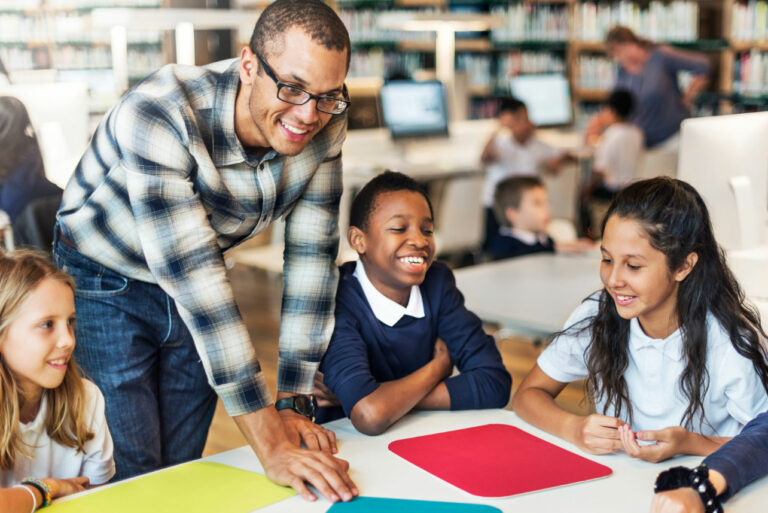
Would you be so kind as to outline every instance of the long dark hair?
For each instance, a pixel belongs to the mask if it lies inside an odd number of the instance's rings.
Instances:
[[[715,240],[708,211],[701,197],[694,188],[685,182],[665,177],[659,177],[630,184],[614,198],[602,222],[603,231],[609,218],[615,216],[636,221],[644,228],[652,247],[664,253],[670,273],[679,270],[690,253],[696,253],[699,259],[690,273],[678,286],[676,311],[682,337],[685,368],[680,377],[680,388],[689,402],[680,424],[691,429],[694,418],[699,417],[699,429],[707,422],[702,402],[709,385],[709,375],[706,367],[707,351],[707,316],[710,311],[728,334],[734,349],[742,356],[751,360],[764,388],[768,391],[768,355],[765,344],[767,338],[756,309],[745,301],[744,294],[727,264],[724,253]],[[596,403],[605,399],[604,414],[612,406],[617,417],[626,409],[631,423],[632,409],[624,376],[629,361],[628,348],[630,321],[619,316],[614,301],[604,288],[599,296],[598,312],[587,325],[591,330],[591,341],[586,351],[588,373],[587,388]]]

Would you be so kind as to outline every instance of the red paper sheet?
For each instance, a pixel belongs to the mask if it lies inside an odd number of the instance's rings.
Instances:
[[[490,424],[481,426],[395,441],[389,444],[389,450],[426,471],[471,494],[484,497],[505,497],[604,477],[613,473],[609,467],[599,464],[540,439],[513,426],[498,424]]]

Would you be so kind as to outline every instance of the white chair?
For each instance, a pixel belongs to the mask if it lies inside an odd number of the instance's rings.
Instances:
[[[482,194],[484,182],[484,177],[479,176],[465,176],[448,179],[440,196],[440,200],[436,207],[435,218],[435,241],[438,253],[449,254],[464,251],[476,252],[481,248],[483,236],[484,208],[482,201]]]

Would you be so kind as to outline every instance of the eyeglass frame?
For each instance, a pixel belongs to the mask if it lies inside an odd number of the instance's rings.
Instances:
[[[253,52],[254,56],[256,57],[268,76],[273,80],[277,87],[276,97],[283,102],[293,105],[303,105],[314,99],[316,102],[316,109],[321,112],[333,115],[340,115],[347,111],[351,103],[346,85],[347,84],[343,84],[342,91],[343,98],[338,98],[330,96],[320,95],[316,95],[299,87],[281,81],[263,57],[260,56],[257,52]],[[296,103],[280,98],[279,93],[283,87],[288,87],[294,90],[298,90],[308,95],[306,100],[301,103]],[[337,102],[342,102],[345,106],[343,111],[334,113],[326,111],[319,108],[319,99],[331,100]]]

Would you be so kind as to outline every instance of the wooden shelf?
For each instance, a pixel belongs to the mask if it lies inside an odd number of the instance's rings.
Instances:
[[[489,40],[485,39],[456,39],[455,48],[457,52],[486,52],[491,50],[492,46]],[[397,48],[403,51],[430,52],[435,52],[435,41],[402,41],[397,43]]]
[[[577,87],[573,87],[573,97],[578,100],[584,101],[601,102],[606,100],[609,94],[608,90],[581,89]]]
[[[738,52],[745,52],[754,49],[761,51],[768,51],[768,41],[730,41],[730,47],[733,51]]]

